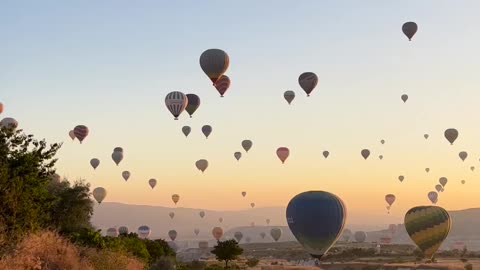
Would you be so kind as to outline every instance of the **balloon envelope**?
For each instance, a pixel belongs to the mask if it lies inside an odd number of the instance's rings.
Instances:
[[[100,160],[96,158],[94,158],[90,160],[90,164],[94,169],[94,170],[99,166],[100,162]]]
[[[200,104],[200,99],[197,95],[193,94],[186,94],[187,100],[188,100],[187,105],[185,108],[185,109],[190,116],[190,118],[191,118],[195,111],[199,108]]]
[[[146,238],[150,235],[151,231],[149,227],[145,225],[143,225],[139,227],[137,231],[140,238]]]
[[[404,94],[401,96],[402,101],[405,103],[408,99],[408,95]]]
[[[75,138],[75,134],[73,130],[72,130],[70,131],[69,132],[69,136],[73,141]]]
[[[191,127],[187,126],[183,126],[185,127],[182,127],[182,131],[185,136],[185,137],[189,137],[188,136],[191,132]]]
[[[197,235],[197,237],[200,231],[198,228],[195,228],[194,231],[195,235]]]
[[[359,243],[362,243],[366,241],[367,236],[366,232],[362,231],[357,231],[356,233],[355,231],[354,237],[355,241]]]
[[[370,155],[370,151],[367,149],[363,149],[361,152],[362,157],[366,160],[369,156]]]
[[[212,230],[212,234],[214,238],[218,241],[220,240],[223,235],[223,229],[220,227],[214,227]]]
[[[299,76],[298,81],[302,89],[306,92],[307,96],[310,96],[310,94],[314,89],[318,83],[318,78],[316,74],[312,72],[307,72],[303,73]]]
[[[114,152],[119,152],[123,153],[123,148],[121,147],[115,147],[113,151]]]
[[[129,232],[129,231],[128,227],[124,226],[120,226],[118,230],[119,234],[128,234]]]
[[[432,259],[435,253],[449,234],[451,226],[451,220],[450,216],[446,210],[437,206],[420,206],[410,209],[406,214],[404,220],[406,230],[408,234],[413,241],[424,254],[427,258]]]
[[[86,126],[82,125],[77,125],[74,129],[74,133],[75,137],[79,140],[80,143],[82,143],[84,139],[88,136],[89,132],[89,130]]]
[[[279,228],[272,228],[270,232],[271,237],[275,240],[276,243],[280,238],[282,234],[282,230]]]
[[[167,108],[174,117],[175,120],[178,120],[179,115],[184,111],[188,104],[188,100],[187,96],[183,93],[178,91],[174,91],[167,94],[167,95],[165,99],[165,104]]]
[[[119,163],[123,160],[123,152],[115,151],[117,152],[113,152],[111,156],[113,160],[118,167]]]
[[[286,212],[286,216],[288,225],[295,237],[302,245],[306,251],[316,258],[320,259],[338,239],[343,230],[346,219],[346,208],[340,198],[333,194],[323,191],[308,191],[296,195],[288,204]]]
[[[175,230],[170,230],[168,233],[169,237],[172,241],[176,241],[175,240],[177,236],[177,231]]]
[[[243,198],[244,197],[248,194],[244,191],[242,193]]]
[[[0,102],[0,114],[3,113],[4,109],[4,107],[3,103]]]
[[[152,179],[149,180],[149,185],[150,185],[152,189],[156,186],[157,182],[157,180],[152,178]]]
[[[284,92],[284,98],[290,105],[293,100],[294,100],[295,96],[295,92],[290,90]]]
[[[206,136],[204,137],[208,138],[212,131],[212,127],[209,125],[204,125],[202,128],[202,133]]]
[[[98,187],[94,189],[92,193],[95,200],[100,204],[105,198],[107,194],[106,190],[102,187]]]
[[[253,144],[254,143],[250,140],[243,140],[241,144],[244,150],[247,152],[252,148]]]
[[[172,201],[175,203],[173,204],[177,204],[180,198],[181,197],[177,194],[173,194],[172,197]]]
[[[107,236],[112,237],[118,237],[119,233],[119,231],[115,228],[109,228],[106,233]]]
[[[201,160],[198,160],[195,164],[198,170],[202,171],[202,174],[208,167],[208,161],[204,159],[199,159]]]
[[[173,219],[175,215],[175,213],[174,212],[170,212],[169,215],[171,219]]]
[[[400,182],[403,182],[404,180],[404,176],[402,175],[401,174],[398,178]]]
[[[279,148],[278,148],[276,152],[278,157],[282,162],[283,164],[289,156],[289,149],[286,147],[281,147]]]
[[[448,179],[446,177],[442,177],[439,179],[439,182],[444,188],[448,182]]]
[[[203,218],[205,217],[205,212],[204,211],[200,211],[199,214],[200,217]]]
[[[240,160],[241,156],[242,158],[242,153],[240,152],[236,152],[235,151],[234,156],[237,161]]]
[[[199,62],[201,67],[205,74],[209,77],[211,81],[215,84],[218,79],[225,73],[229,66],[229,57],[227,53],[222,50],[218,49],[208,49],[201,54]]]
[[[429,192],[427,196],[428,196],[429,200],[434,204],[436,204],[438,201],[438,193],[434,191],[430,191],[432,192]]]
[[[123,179],[126,181],[129,179],[130,175],[131,175],[129,171],[123,171],[122,174]]]
[[[418,29],[418,27],[416,23],[414,22],[407,22],[402,25],[402,31],[408,38],[410,42],[412,38],[414,36]]]
[[[243,237],[243,233],[241,232],[235,232],[234,235],[234,237],[237,241],[239,243]]]
[[[329,155],[329,151],[323,151],[323,155],[326,159]]]
[[[458,137],[459,134],[457,130],[452,128],[450,129],[445,130],[444,135],[447,140],[453,145],[453,144]]]
[[[385,197],[385,201],[391,206],[395,201],[396,200],[396,196],[392,194],[387,194]]]
[[[225,92],[228,90],[231,84],[231,82],[230,78],[226,75],[222,75],[215,83],[214,85],[217,90],[221,96],[222,97],[224,97]]]

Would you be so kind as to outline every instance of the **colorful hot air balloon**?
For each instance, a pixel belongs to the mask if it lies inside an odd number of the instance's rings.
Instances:
[[[98,187],[94,189],[92,193],[95,200],[100,204],[105,198],[107,194],[106,190],[102,187]]]
[[[451,220],[450,216],[446,210],[437,206],[419,206],[411,209],[406,213],[404,221],[406,230],[408,234],[413,241],[423,252],[425,256],[431,260],[436,252],[448,235],[451,227]]]
[[[439,180],[439,183],[443,186],[441,187],[445,187],[448,182],[448,179],[445,177],[441,177]]]
[[[200,217],[203,218],[205,217],[205,211],[200,211],[199,214]]]
[[[115,151],[117,152],[113,152],[111,156],[113,161],[114,161],[117,166],[118,166],[121,161],[122,161],[124,156],[123,153],[124,152]]]
[[[168,233],[169,237],[172,241],[176,241],[175,240],[177,236],[177,231],[175,230],[170,230]]]
[[[329,154],[329,151],[323,151],[323,156],[326,158],[328,158]]]
[[[106,233],[107,236],[112,237],[118,237],[119,233],[119,231],[115,228],[109,228]]]
[[[355,231],[354,237],[355,241],[359,243],[362,243],[366,241],[367,236],[366,232],[362,231],[357,231],[356,233]]]
[[[234,156],[237,161],[239,161],[242,156],[242,153],[240,152],[236,152],[235,151]]]
[[[169,215],[171,219],[173,219],[175,215],[175,213],[174,212],[170,212]]]
[[[75,134],[73,130],[70,130],[69,132],[69,136],[72,140],[72,142],[75,138]]]
[[[197,237],[200,231],[200,229],[196,228],[195,227],[194,232]]]
[[[214,227],[212,230],[212,234],[214,238],[218,241],[220,240],[223,235],[223,229],[220,227]]]
[[[155,186],[156,186],[157,182],[157,180],[152,178],[152,179],[149,180],[149,185],[150,185],[153,190]]]
[[[137,231],[140,238],[146,238],[150,235],[151,231],[152,230],[148,227],[149,226],[143,225],[139,227]]]
[[[128,227],[124,226],[120,226],[118,230],[119,234],[126,235],[130,232],[129,231]]]
[[[187,105],[185,108],[185,109],[190,116],[191,119],[192,117],[192,116],[197,109],[199,108],[200,104],[200,99],[197,95],[193,94],[186,94],[187,100],[188,100]]]
[[[468,153],[464,151],[461,151],[459,154],[460,159],[463,161],[468,157]]]
[[[234,237],[237,241],[239,244],[240,242],[243,237],[243,233],[238,231],[234,233]]]
[[[370,151],[367,149],[363,149],[361,152],[362,157],[366,160],[369,156],[370,155]]]
[[[284,92],[284,99],[288,102],[289,106],[294,99],[295,97],[295,92],[290,90]]]
[[[306,251],[316,258],[320,259],[338,239],[343,230],[346,219],[346,208],[340,198],[333,194],[323,191],[308,191],[296,195],[289,203],[286,210],[286,216],[288,225],[298,242],[302,244]]]
[[[80,143],[82,143],[84,139],[88,136],[89,132],[89,128],[83,125],[77,125],[74,129],[74,133],[75,137],[79,140]]]
[[[0,114],[3,113],[4,109],[4,107],[3,103],[0,102]]]
[[[263,240],[266,236],[266,233],[265,232],[261,232],[260,235]]]
[[[402,29],[402,31],[408,38],[410,42],[413,36],[414,36],[418,29],[418,27],[416,23],[414,22],[407,22],[403,24]]]
[[[165,99],[165,104],[167,108],[171,113],[173,115],[175,120],[178,120],[179,115],[184,111],[188,104],[188,99],[186,95],[181,92],[177,91],[173,91],[168,94]]]
[[[202,171],[202,174],[208,167],[208,161],[204,159],[197,160],[195,164],[198,170]]]
[[[188,138],[188,136],[191,132],[191,127],[187,126],[183,126],[182,129],[182,131],[186,138],[187,136]]]
[[[398,178],[400,182],[403,182],[404,180],[404,176],[402,175],[401,174]]]
[[[241,193],[244,198],[247,194],[248,193],[244,191]]]
[[[172,200],[176,206],[176,204],[177,204],[180,198],[181,197],[177,194],[173,194],[172,196]]]
[[[220,77],[225,73],[229,66],[229,57],[227,53],[222,50],[218,49],[208,49],[201,54],[199,62],[201,67],[205,74],[209,77],[211,81],[215,84]]]
[[[282,230],[279,228],[272,228],[270,232],[271,237],[273,238],[275,242],[279,242],[278,241],[280,238],[282,234]]]
[[[453,145],[453,144],[458,137],[459,134],[457,130],[452,128],[445,130],[444,135],[447,140]]]
[[[408,99],[408,95],[404,94],[401,96],[402,101],[405,103]]]
[[[395,201],[396,200],[396,196],[392,194],[387,194],[385,197],[385,201],[387,202],[389,206],[393,206],[392,205]]]
[[[248,151],[252,148],[253,144],[254,143],[250,140],[243,140],[241,144],[244,150],[248,153]]]
[[[286,159],[289,157],[289,153],[290,153],[288,148],[286,147],[281,147],[279,148],[278,148],[276,152],[278,157],[282,162],[283,163],[285,163]]]
[[[220,93],[221,97],[224,97],[225,92],[229,89],[231,82],[230,78],[226,75],[222,75],[215,83],[214,85],[218,92]]]
[[[90,160],[90,164],[94,169],[94,170],[99,166],[100,162],[100,160],[96,158],[94,158]]]
[[[129,171],[123,171],[122,174],[123,179],[126,181],[130,178],[130,174],[131,175]]]
[[[253,208],[255,207],[255,203],[252,202],[250,205],[252,209]]]
[[[299,76],[298,81],[302,89],[306,92],[307,96],[310,96],[310,94],[314,89],[318,83],[318,78],[316,74],[312,72],[307,72],[303,73]]]
[[[212,131],[213,130],[211,126],[209,125],[204,125],[201,130],[202,130],[202,132],[205,136],[208,140],[208,138]]]
[[[434,204],[436,204],[438,201],[438,193],[434,191],[432,191],[427,194],[429,200]]]

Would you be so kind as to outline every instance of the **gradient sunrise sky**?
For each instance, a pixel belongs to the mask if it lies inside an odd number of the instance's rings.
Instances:
[[[94,187],[103,186],[109,191],[105,201],[172,206],[170,194],[177,193],[181,196],[179,206],[212,209],[244,209],[253,201],[259,207],[285,205],[296,194],[306,190],[326,190],[339,195],[346,203],[350,213],[385,213],[386,219],[396,220],[409,208],[419,204],[428,204],[427,194],[443,175],[449,179],[445,192],[440,195],[439,204],[449,209],[479,207],[480,167],[478,113],[480,109],[479,76],[480,21],[478,1],[273,1],[111,1],[1,1],[0,6],[0,101],[6,106],[2,117],[15,117],[25,131],[50,142],[65,142],[59,153],[58,173],[71,179],[86,178]],[[208,48],[223,48],[230,56],[229,76],[233,85],[221,99],[199,66],[199,55]],[[185,114],[176,122],[163,104],[166,94],[174,90],[199,94],[203,103],[191,120]],[[320,83],[308,99],[300,88],[296,79],[304,71],[316,72]],[[90,134],[82,145],[69,139],[68,133],[77,123],[90,127]],[[420,29],[410,43],[401,31],[401,25],[407,21],[415,21]],[[253,149],[238,162],[233,157],[243,139],[251,139],[254,143]],[[452,127],[460,130],[459,138],[452,147],[443,137],[444,130]],[[292,153],[284,166],[277,158],[274,150],[281,146],[288,146]],[[115,146],[124,147],[125,158],[117,168],[110,157]],[[393,192],[397,197],[390,216],[386,215],[384,195]],[[195,169],[194,162],[202,158],[208,159],[211,165],[204,174]],[[283,99],[284,90],[294,90],[298,96],[290,107]],[[205,123],[213,126],[213,134],[207,141],[199,131]],[[187,140],[181,132],[182,125],[192,126],[192,133]],[[93,157],[102,160],[96,172],[88,164]],[[367,161],[361,158],[360,151],[366,147],[373,153]],[[128,183],[121,178],[123,169],[133,173]],[[158,179],[157,187],[152,191],[147,183],[150,178]],[[458,153],[464,150],[470,154],[464,163],[459,159]],[[411,98],[404,104],[399,97],[405,93]],[[331,152],[327,160],[322,155],[323,150]],[[240,192],[248,191],[247,199],[242,199]],[[403,184],[398,181],[398,175],[406,176]],[[431,134],[428,140],[423,139],[423,133]],[[471,165],[479,168],[472,172]]]

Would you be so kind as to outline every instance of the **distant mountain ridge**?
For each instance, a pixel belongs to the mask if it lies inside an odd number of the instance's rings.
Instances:
[[[93,225],[105,232],[108,227],[115,227],[126,226],[132,231],[136,231],[139,226],[147,225],[152,229],[151,238],[161,238],[168,239],[168,230],[175,229],[178,233],[177,242],[185,242],[187,246],[195,246],[198,241],[213,241],[211,231],[213,227],[218,226],[224,229],[225,237],[232,238],[235,231],[242,231],[245,240],[248,235],[252,242],[271,242],[270,231],[272,227],[280,227],[284,233],[279,241],[296,241],[286,224],[284,207],[274,207],[229,211],[221,211],[186,208],[172,208],[159,206],[139,205],[133,205],[111,202],[106,202],[96,206],[92,220]],[[448,248],[456,242],[465,242],[468,248],[474,250],[480,250],[480,208],[469,209],[449,212],[453,221],[451,233],[447,239],[443,248]],[[357,224],[347,224],[346,227],[352,231],[362,230],[367,231],[367,241],[372,242],[379,241],[381,237],[390,236],[385,224],[374,225],[368,224],[361,224],[357,218]],[[399,225],[397,230],[392,239],[394,243],[412,243],[405,230],[403,225]],[[202,219],[198,213],[203,210],[207,214]],[[194,233],[194,228],[199,228],[200,232],[197,237]],[[263,240],[259,234],[264,231],[267,235]],[[176,214],[173,219],[168,216],[172,211]],[[270,219],[270,227],[266,223],[266,218]],[[223,218],[223,223],[219,222],[219,217]],[[255,226],[250,226],[253,221]],[[365,220],[371,220],[367,216]]]

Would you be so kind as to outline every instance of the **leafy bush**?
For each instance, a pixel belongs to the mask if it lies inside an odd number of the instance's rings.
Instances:
[[[252,259],[248,259],[246,263],[248,265],[246,266],[253,267],[254,267],[258,265],[259,261],[257,258],[250,258]]]

